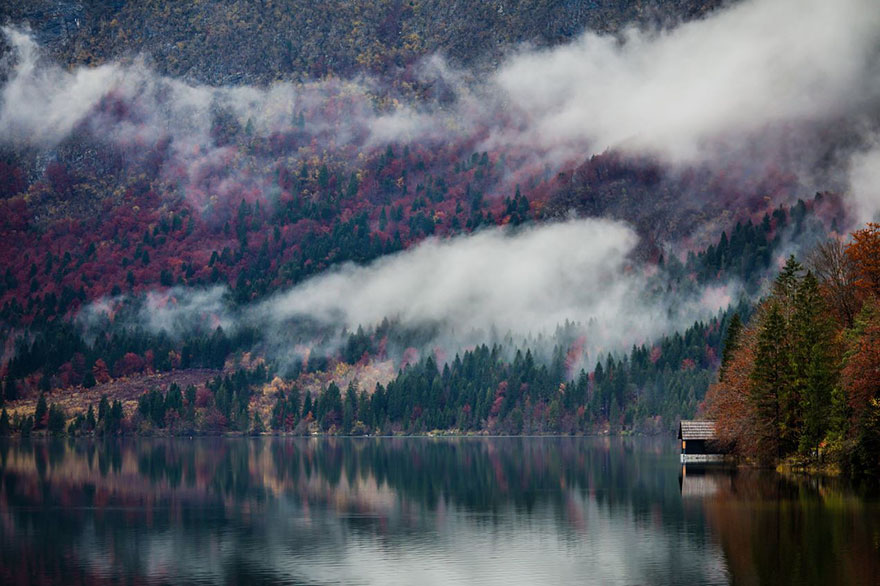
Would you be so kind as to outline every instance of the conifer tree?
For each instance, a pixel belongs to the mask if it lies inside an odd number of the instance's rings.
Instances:
[[[54,403],[49,407],[48,418],[48,431],[54,435],[57,435],[63,433],[66,420],[66,416],[62,408]]]
[[[354,382],[351,382],[348,386],[345,395],[343,407],[343,418],[342,422],[343,432],[347,434],[350,433],[356,420],[357,414],[357,394]]]
[[[830,424],[829,408],[831,404],[832,390],[837,378],[837,361],[834,349],[834,336],[833,325],[830,321],[828,308],[819,290],[819,283],[812,273],[808,272],[798,286],[791,326],[793,382],[791,396],[784,407],[787,417],[787,428],[793,431],[797,427],[798,447],[802,453],[812,453],[825,436]]]
[[[313,404],[310,392],[306,392],[306,396],[304,401],[302,413],[302,418],[306,418],[313,410]],[[314,413],[311,414],[314,416]]]
[[[263,433],[265,429],[262,419],[258,411],[254,414],[254,420],[252,428],[252,435],[259,435]]]
[[[766,458],[774,457],[779,458],[782,453],[781,431],[782,427],[782,400],[789,387],[792,376],[788,347],[785,321],[778,303],[772,300],[767,314],[760,325],[753,371],[750,376],[752,387],[750,398],[755,408],[758,419],[755,423],[758,428],[761,440],[760,455]]]
[[[93,405],[90,404],[88,410],[87,415],[85,421],[86,430],[91,432],[95,430],[96,424],[96,420]]]
[[[9,436],[11,433],[11,427],[10,422],[7,411],[4,407],[0,413],[0,436]]]
[[[795,298],[803,267],[791,254],[773,284],[773,295],[781,304],[779,308],[786,320],[790,319],[795,303]]]
[[[34,417],[34,425],[35,429],[42,429],[46,424],[46,420],[48,413],[48,407],[44,392],[40,396],[35,408]]]
[[[728,326],[723,348],[722,357],[719,373],[719,380],[724,381],[726,372],[730,362],[735,352],[739,347],[739,340],[742,329],[742,322],[738,313],[734,313]]]

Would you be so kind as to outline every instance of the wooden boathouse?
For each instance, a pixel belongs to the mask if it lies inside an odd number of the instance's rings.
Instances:
[[[681,463],[698,462],[714,462],[723,460],[723,453],[718,445],[714,421],[704,420],[682,420],[679,425],[678,436],[681,448]]]

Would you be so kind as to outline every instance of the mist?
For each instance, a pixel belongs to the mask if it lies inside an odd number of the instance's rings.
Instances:
[[[844,0],[833,2],[814,0],[754,0],[737,4],[701,20],[685,23],[671,30],[659,32],[631,30],[621,39],[588,33],[571,44],[545,51],[521,53],[502,66],[495,79],[518,109],[531,115],[521,139],[536,141],[549,148],[560,141],[584,141],[595,151],[617,148],[632,152],[653,154],[673,162],[699,160],[775,126],[822,122],[861,111],[878,100],[878,41],[880,37],[880,14],[871,0]]]
[[[0,142],[51,147],[82,126],[121,145],[150,144],[170,135],[177,158],[189,168],[189,179],[221,147],[210,133],[217,112],[225,112],[257,137],[296,130],[296,117],[306,111],[308,122],[302,130],[331,150],[351,145],[358,151],[397,142],[438,142],[488,134],[478,148],[509,154],[512,167],[557,169],[609,150],[654,157],[668,165],[754,166],[760,173],[781,166],[804,176],[809,190],[823,190],[838,179],[863,194],[860,180],[876,166],[857,149],[855,163],[843,155],[842,169],[816,174],[817,161],[829,155],[829,128],[844,128],[853,142],[869,149],[874,134],[865,122],[880,99],[880,13],[870,0],[748,0],[714,12],[703,18],[658,31],[629,29],[620,37],[586,32],[571,43],[540,51],[521,46],[487,79],[477,80],[472,72],[458,70],[437,54],[425,59],[417,69],[421,83],[445,87],[454,97],[451,105],[416,102],[367,77],[295,84],[280,82],[267,87],[215,87],[193,84],[155,74],[142,59],[68,71],[39,57],[39,48],[29,33],[9,27],[2,29],[14,49],[5,68],[11,71],[0,95]],[[99,107],[106,99],[120,100],[132,112],[122,120]],[[859,219],[873,214],[861,208],[873,200],[857,197]]]
[[[46,60],[27,31],[7,27],[2,30],[14,48],[2,65],[8,76],[0,91],[0,144],[51,149],[81,130],[123,147],[138,147],[169,139],[174,156],[164,175],[197,186],[208,169],[223,168],[229,181],[203,185],[209,196],[224,196],[228,183],[250,183],[264,195],[276,170],[271,161],[255,165],[232,144],[223,144],[211,131],[218,116],[228,116],[251,137],[298,131],[320,148],[334,150],[357,166],[364,151],[389,144],[464,140],[508,158],[508,177],[539,168],[544,175],[608,150],[650,158],[677,170],[693,164],[722,171],[733,164],[761,173],[779,167],[802,175],[809,190],[842,180],[859,221],[877,216],[880,163],[872,115],[880,100],[880,13],[870,0],[749,0],[665,30],[629,30],[619,37],[586,32],[569,44],[548,49],[516,48],[489,78],[479,80],[434,54],[417,67],[421,83],[441,85],[453,94],[448,104],[408,100],[369,76],[266,86],[210,87],[157,75],[142,58],[68,70]],[[310,321],[336,329],[375,325],[387,317],[406,325],[431,325],[453,340],[464,331],[497,329],[523,336],[551,329],[566,320],[600,324],[591,331],[591,351],[625,348],[635,340],[646,341],[716,313],[736,298],[737,286],[732,283],[685,296],[648,294],[661,289],[648,268],[630,260],[639,236],[625,223],[599,219],[574,220],[517,230],[498,228],[444,240],[433,238],[366,266],[341,265],[241,312],[247,319],[280,330],[289,322]],[[151,298],[143,320],[151,330],[172,331],[192,315],[212,315],[219,325],[235,327],[222,289],[197,292],[174,291],[170,306],[162,296]],[[830,155],[842,164],[829,171],[817,170],[817,161]],[[843,148],[827,138],[847,134],[850,143]],[[682,243],[660,243],[672,254],[680,253]],[[504,193],[510,185],[488,186],[488,195]],[[285,162],[300,156],[292,149]]]
[[[639,240],[635,232],[624,223],[593,219],[573,219],[565,222],[519,229],[496,228],[446,240],[428,239],[404,252],[382,258],[367,266],[348,264],[326,272],[257,305],[249,313],[252,319],[270,324],[306,320],[349,330],[377,325],[387,317],[405,327],[434,326],[436,334],[432,344],[454,348],[454,339],[467,340],[469,332],[497,332],[517,339],[550,334],[564,322],[577,322],[586,338],[587,354],[626,350],[633,343],[647,343],[672,330],[683,329],[697,320],[710,318],[739,299],[740,288],[734,283],[702,288],[687,296],[680,290],[671,295],[663,293],[666,283],[647,267],[634,263],[629,256]]]
[[[880,146],[875,145],[874,147],[858,153],[852,157],[848,168],[851,188],[852,202],[858,220],[863,222],[872,221],[880,221]]]

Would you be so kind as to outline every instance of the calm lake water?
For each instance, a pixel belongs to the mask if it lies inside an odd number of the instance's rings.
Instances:
[[[215,438],[162,440],[23,442],[0,443],[0,583],[251,584],[506,584],[880,584],[880,504],[838,481],[786,479],[774,473],[692,468],[682,471],[673,441],[598,438],[362,439]]]

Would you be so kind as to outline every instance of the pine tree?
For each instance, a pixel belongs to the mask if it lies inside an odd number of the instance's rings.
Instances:
[[[99,402],[98,413],[98,422],[104,422],[107,418],[109,414],[110,410],[110,404],[108,399],[106,395],[102,395]]]
[[[252,428],[252,435],[259,435],[265,432],[265,427],[262,421],[262,419],[258,411],[254,414],[254,420]]]
[[[11,427],[10,422],[7,411],[4,407],[0,413],[0,436],[7,436],[11,435]]]
[[[777,277],[773,285],[773,295],[780,303],[782,313],[786,320],[790,319],[795,303],[795,298],[803,269],[803,266],[791,254]]]
[[[302,418],[306,418],[311,412],[314,417],[313,408],[313,404],[310,392],[306,392],[306,396],[304,401],[302,413]]]
[[[357,416],[357,395],[355,383],[353,382],[348,385],[345,396],[343,407],[343,420],[342,422],[343,432],[347,434],[351,433],[355,421]]]
[[[115,400],[110,411],[111,431],[116,432],[121,430],[124,414],[122,405],[119,400]]]
[[[812,273],[808,272],[798,286],[791,326],[792,342],[792,368],[794,376],[791,395],[784,408],[786,412],[786,427],[797,434],[798,445],[801,452],[807,454],[813,453],[824,438],[829,428],[830,418],[828,408],[831,404],[832,393],[837,377],[837,361],[834,350],[834,334],[833,325],[830,321],[828,308],[820,292],[818,282]]]
[[[41,429],[48,423],[45,421],[48,415],[48,407],[45,395],[43,392],[40,396],[35,409],[34,418],[34,425],[35,429]]]
[[[54,403],[49,407],[48,418],[48,431],[54,435],[62,434],[64,431],[66,420],[66,415],[61,407]]]
[[[96,421],[94,409],[90,403],[88,410],[85,422],[86,430],[90,432],[94,431],[96,426]]]
[[[20,428],[21,437],[24,438],[29,437],[34,426],[34,420],[32,416],[28,416],[22,420]]]
[[[5,400],[10,402],[18,399],[18,392],[17,385],[15,380],[10,378],[6,380],[5,388],[4,392]]]
[[[782,399],[788,391],[792,377],[785,320],[777,302],[772,300],[767,314],[760,326],[753,370],[750,377],[752,384],[750,399],[755,407],[758,419],[756,423],[761,439],[761,455],[766,458],[771,457],[780,458],[782,454],[781,432],[782,428]]]
[[[722,359],[719,374],[719,380],[724,381],[727,369],[735,351],[739,348],[739,340],[742,329],[742,322],[738,313],[734,313],[728,326],[722,353]]]
[[[273,407],[270,421],[270,425],[273,430],[279,431],[284,429],[284,427],[286,416],[286,407],[287,405],[285,396],[283,390],[278,392],[275,404]]]

